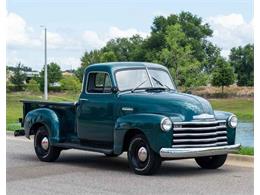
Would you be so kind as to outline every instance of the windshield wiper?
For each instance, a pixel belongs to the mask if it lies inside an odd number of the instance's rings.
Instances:
[[[133,92],[145,83],[148,79],[147,79],[141,83],[137,86],[130,91]]]
[[[155,83],[157,83],[162,86],[168,88],[166,89],[171,90],[171,88],[166,85],[162,83],[158,80],[156,78],[152,77],[153,80],[157,82]]]

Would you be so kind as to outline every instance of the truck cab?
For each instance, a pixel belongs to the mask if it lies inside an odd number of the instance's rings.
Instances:
[[[81,93],[77,102],[48,102],[23,100],[23,113],[22,124],[25,136],[29,138],[34,135],[34,146],[36,154],[41,161],[55,161],[63,149],[79,149],[104,153],[107,156],[114,157],[126,152],[130,166],[135,173],[143,175],[153,174],[158,170],[163,160],[169,160],[189,158],[194,158],[200,167],[214,169],[223,165],[228,153],[237,151],[241,145],[235,143],[235,138],[237,119],[234,114],[221,111],[214,111],[208,101],[198,96],[178,92],[167,68],[158,64],[139,62],[115,62],[111,63],[94,64],[87,67],[84,73]]]

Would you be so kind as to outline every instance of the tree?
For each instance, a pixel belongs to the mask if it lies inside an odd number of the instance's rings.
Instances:
[[[230,64],[233,66],[237,75],[237,84],[240,86],[253,86],[254,84],[254,45],[250,44],[248,44],[243,47],[240,46],[236,48],[232,48],[229,57]]]
[[[33,93],[37,93],[40,92],[39,84],[38,84],[36,80],[32,79],[31,79],[27,85],[26,87],[26,91]]]
[[[74,92],[79,92],[81,88],[81,84],[79,80],[76,76],[71,76],[67,75],[69,76],[63,76],[63,77],[60,81],[62,90]]]
[[[26,75],[23,71],[23,65],[19,62],[16,67],[17,68],[13,69],[13,75],[10,76],[10,80],[12,84],[13,83],[17,88],[17,90],[22,90],[22,88],[23,88],[26,77]]]
[[[59,65],[53,62],[51,62],[51,63],[47,65],[48,81],[48,87],[52,84],[53,84],[57,82],[61,80],[60,79],[62,78],[62,73]],[[44,88],[44,67],[40,73],[40,77],[38,81],[39,81],[40,85],[40,89],[43,90]]]
[[[234,81],[235,77],[233,68],[230,66],[229,62],[228,62],[223,58],[218,58],[216,64],[216,65],[213,71],[212,77],[212,81],[211,81],[213,86],[216,86],[221,87],[222,91],[222,95],[223,94],[224,88],[224,86],[228,86],[234,83]]]
[[[112,62],[117,61],[116,55],[115,55],[113,51],[107,51],[109,52],[105,52],[101,54],[100,58],[100,62]]]
[[[91,64],[98,63],[100,62],[100,58],[101,52],[100,50],[92,50],[94,51],[87,52],[86,51],[81,59],[81,66],[85,68]]]
[[[169,69],[178,85],[181,85],[187,87],[193,87],[205,84],[206,79],[206,75],[201,72],[201,65],[199,61],[192,55],[191,45],[188,44],[182,45],[187,38],[185,34],[182,30],[180,24],[175,24],[177,25],[172,25],[167,27],[165,39],[166,39],[166,48],[162,49],[161,53],[160,58]]]

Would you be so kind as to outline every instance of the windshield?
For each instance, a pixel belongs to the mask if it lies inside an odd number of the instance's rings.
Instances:
[[[152,81],[154,87],[161,87],[166,88],[175,89],[171,79],[169,75],[165,70],[161,69],[148,69],[150,76],[152,77],[150,82],[149,77],[147,73],[146,69],[127,69],[125,70],[121,70],[117,72],[116,73],[116,78],[118,87],[120,91],[129,90],[135,89],[137,87],[140,89],[148,88],[152,88],[151,80]]]

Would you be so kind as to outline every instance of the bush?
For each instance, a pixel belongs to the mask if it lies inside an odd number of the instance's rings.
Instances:
[[[25,84],[17,86],[18,85],[11,84],[7,84],[6,89],[7,92],[11,92],[24,91],[25,88]]]
[[[56,92],[61,92],[62,90],[61,86],[49,86],[48,89],[49,91]]]
[[[26,91],[34,93],[36,93],[40,92],[40,87],[38,83],[33,79],[31,79],[27,85],[26,87]]]
[[[76,76],[63,76],[63,77],[60,82],[61,84],[61,89],[65,91],[79,92],[81,88],[81,84],[79,80]]]

